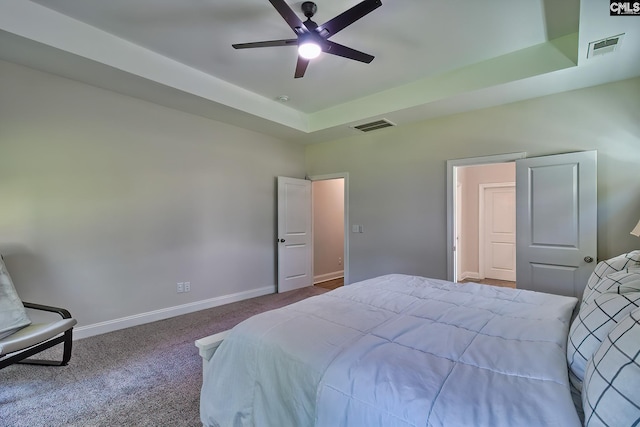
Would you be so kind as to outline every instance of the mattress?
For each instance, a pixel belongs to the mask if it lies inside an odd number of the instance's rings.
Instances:
[[[580,421],[571,398],[566,358],[567,333],[576,298],[469,283],[461,284],[415,276],[391,274],[360,282],[275,310],[257,315],[236,326],[222,343],[205,369],[200,405],[202,423],[207,426],[368,426],[513,426],[517,425],[578,426]]]

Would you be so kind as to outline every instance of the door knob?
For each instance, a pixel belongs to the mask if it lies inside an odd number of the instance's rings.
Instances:
[[[585,262],[588,263],[594,262],[593,261],[594,259],[590,256],[586,256],[584,259]]]
[[[279,239],[279,242],[284,243],[285,241],[285,239]]]

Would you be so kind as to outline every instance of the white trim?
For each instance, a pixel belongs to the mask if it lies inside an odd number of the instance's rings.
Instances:
[[[498,183],[483,183],[478,185],[478,260],[479,280],[485,279],[485,245],[486,233],[484,221],[485,221],[485,200],[486,196],[485,191],[489,188],[513,188],[515,192],[515,182],[502,182]]]
[[[314,285],[319,283],[345,277],[344,276],[344,270],[339,270],[341,271],[337,271],[319,275],[315,276],[314,277]]]
[[[338,173],[308,176],[308,180],[315,181],[336,179],[343,178],[344,180],[344,257],[343,261],[344,273],[344,285],[349,285],[349,264],[350,260],[349,253],[349,235],[350,231],[349,220],[349,172],[341,172],[343,173]]]
[[[85,338],[148,323],[194,312],[227,304],[274,293],[276,289],[275,285],[255,289],[222,296],[209,299],[161,309],[125,317],[74,328],[73,335],[74,340]]]
[[[461,273],[460,277],[457,278],[459,282],[460,281],[468,279],[473,279],[480,280],[480,276],[478,272],[472,272],[466,271],[462,273]]]
[[[457,275],[459,274],[462,276],[464,272],[460,272],[462,261],[464,260],[461,249],[464,247],[464,240],[460,230],[462,222],[461,218],[461,214],[463,207],[462,194],[463,196],[463,185],[457,180],[457,169],[455,178],[456,186],[456,192],[454,196],[456,203],[456,208],[454,212],[455,217],[454,226],[454,248],[453,250],[455,255],[453,258],[454,264],[453,268]],[[456,277],[456,280],[462,280],[462,278]]]
[[[454,222],[455,224],[455,199],[454,195],[456,186],[455,169],[461,166],[467,166],[483,164],[502,163],[514,161],[528,157],[525,151],[519,153],[515,153],[460,159],[447,160],[446,200],[447,208],[447,216],[446,220],[447,232],[447,280],[452,281],[456,281],[454,245],[455,245]]]

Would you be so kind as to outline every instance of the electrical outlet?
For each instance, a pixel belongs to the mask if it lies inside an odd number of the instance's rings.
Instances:
[[[338,257],[338,265],[341,266],[342,264],[342,257]]]
[[[191,288],[191,283],[189,282],[184,282],[184,292],[190,292]]]
[[[183,282],[177,282],[176,287],[176,291],[177,293],[181,293],[185,292],[185,283]]]

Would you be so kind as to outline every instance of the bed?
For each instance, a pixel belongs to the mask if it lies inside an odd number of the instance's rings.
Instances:
[[[204,338],[196,342],[203,356],[203,383],[200,406],[202,423],[207,426],[515,426],[578,426],[582,424],[576,401],[568,375],[567,340],[576,298],[468,283],[461,284],[415,276],[391,274],[360,282],[275,310],[254,316],[227,332]]]

